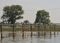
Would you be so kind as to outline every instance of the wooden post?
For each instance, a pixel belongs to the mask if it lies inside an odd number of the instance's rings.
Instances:
[[[13,41],[15,37],[14,28],[14,23],[13,25]]]
[[[44,23],[44,40],[46,35],[46,31],[45,28],[46,30],[46,25]]]
[[[49,29],[50,29],[50,36],[51,34],[51,25]]]
[[[30,24],[30,27],[31,31],[30,29],[31,33],[31,38],[32,36],[32,24]]]
[[[40,26],[39,28],[40,25],[38,23],[38,38],[40,35]]]
[[[55,29],[56,25],[54,25],[54,37],[55,35]]]
[[[24,28],[23,27],[24,27],[22,23],[22,37],[23,39],[24,37]]]
[[[51,25],[49,25],[50,37],[51,39]]]
[[[0,25],[1,27],[1,43],[3,38],[2,31],[2,24]]]

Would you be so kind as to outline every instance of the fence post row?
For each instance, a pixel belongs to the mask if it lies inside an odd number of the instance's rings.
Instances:
[[[46,34],[46,30],[49,31],[49,32],[51,36],[52,31],[54,31],[54,35],[57,33],[55,32],[57,27],[56,26],[58,25],[49,25],[49,29],[47,29],[47,25],[43,25],[39,24],[37,25],[37,33],[39,38],[40,34],[40,28],[45,36]],[[12,29],[12,36],[14,40],[15,36],[15,25],[17,24],[0,24],[0,28],[1,36],[1,41],[3,38],[3,31],[4,31],[2,26],[4,25],[8,25],[6,26],[11,25]],[[32,38],[33,35],[33,30],[34,32],[33,26],[35,25],[32,24],[30,24],[29,27],[31,33],[30,33]],[[24,26],[26,25],[22,24],[21,27],[22,25],[22,35],[23,39],[25,34],[24,33]],[[41,27],[41,26],[43,26],[43,31]],[[35,26],[35,27],[36,27],[36,26]]]

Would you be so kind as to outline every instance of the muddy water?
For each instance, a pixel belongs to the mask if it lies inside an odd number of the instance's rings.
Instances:
[[[31,36],[31,32],[24,32],[24,35],[22,37],[22,32],[18,32],[14,33],[14,38],[11,32],[3,32],[2,41],[1,38],[1,32],[0,35],[0,43],[60,43],[60,32],[54,32],[56,33],[52,32],[39,32],[40,35],[38,37],[38,32],[33,32],[32,34],[32,38]]]

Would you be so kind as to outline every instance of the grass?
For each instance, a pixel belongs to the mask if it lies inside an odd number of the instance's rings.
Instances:
[[[46,26],[44,29],[44,26],[39,26],[39,30],[38,30],[38,26],[34,26],[33,24],[32,29],[32,31],[56,31],[60,31],[60,26]],[[23,26],[18,26],[18,25],[14,27],[14,31],[23,31],[21,30],[27,31],[31,31],[31,29],[30,25],[25,25],[22,27]],[[5,31],[13,31],[13,27],[11,26],[2,26],[2,30]],[[1,28],[0,26],[0,30],[1,32]]]

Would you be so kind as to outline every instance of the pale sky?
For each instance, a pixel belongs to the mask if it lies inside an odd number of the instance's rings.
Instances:
[[[60,23],[60,0],[0,0],[0,20],[1,22],[1,17],[3,14],[3,7],[7,5],[21,5],[24,11],[23,17],[25,18],[18,20],[16,21],[18,22],[22,22],[20,21],[29,20],[32,24],[35,20],[37,11],[40,10],[44,9],[49,12],[51,22],[56,23]]]

